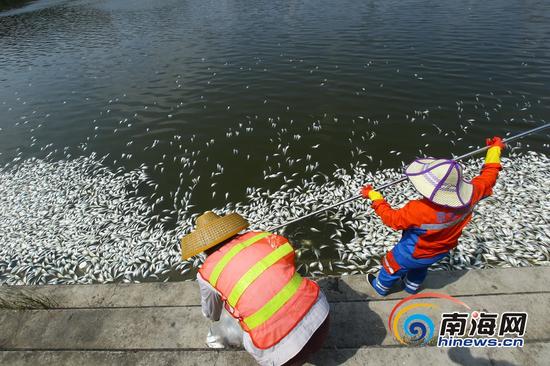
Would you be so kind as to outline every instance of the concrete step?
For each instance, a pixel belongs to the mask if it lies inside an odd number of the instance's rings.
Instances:
[[[244,351],[232,350],[216,351],[206,348],[204,341],[210,324],[201,314],[198,288],[195,282],[125,285],[42,286],[34,287],[0,287],[0,365],[127,365],[253,364],[252,359]],[[478,362],[512,364],[540,364],[550,356],[548,331],[550,324],[547,307],[550,302],[550,267],[535,267],[475,271],[431,272],[426,283],[427,290],[453,295],[474,309],[500,313],[504,311],[527,311],[529,315],[524,349],[441,349],[434,347],[413,348],[399,346],[388,329],[388,318],[392,308],[408,294],[401,291],[384,298],[376,296],[362,275],[339,278],[325,278],[318,280],[331,302],[331,331],[324,349],[316,359],[316,364],[375,364],[384,363],[417,364],[421,362],[431,364],[452,363],[473,364]],[[454,307],[439,299],[428,299],[447,311],[457,310],[466,311],[461,307]],[[426,310],[437,316],[436,309]]]
[[[368,365],[401,365],[406,366],[431,365],[500,366],[526,365],[533,366],[546,366],[550,357],[550,343],[533,343],[527,345],[522,349],[480,348],[442,349],[431,347],[416,348],[394,347],[372,347],[356,349],[324,349],[311,360],[311,364],[332,366],[337,365],[359,366]],[[213,350],[181,350],[159,351],[140,350],[133,351],[0,351],[0,365],[21,366],[54,365],[59,366],[71,365],[90,366],[159,366],[163,365],[178,366],[202,366],[206,365],[227,366],[248,366],[257,365],[254,361],[245,351],[223,350],[219,351]]]
[[[200,307],[160,307],[44,310],[6,310],[0,312],[0,349],[92,349],[97,350],[152,349],[195,349],[206,348],[205,341],[210,322],[202,316]],[[396,344],[388,328],[388,317],[397,300],[370,302],[340,302],[331,304],[331,330],[326,347],[353,348],[376,345],[391,346]],[[473,309],[495,312],[510,311],[528,311],[530,321],[525,340],[536,341],[549,339],[547,332],[550,327],[550,320],[547,307],[550,302],[550,293],[531,294],[495,295],[468,297],[456,297],[469,305]],[[430,299],[430,303],[436,304],[447,310],[465,310],[458,307],[449,306],[445,300]],[[436,315],[437,309],[425,313]],[[538,324],[530,324],[535,318]]]
[[[0,286],[0,309],[12,306],[19,308],[92,308],[117,307],[178,306],[200,306],[200,296],[194,281],[185,282],[93,285],[57,285],[35,286]],[[453,296],[469,296],[493,294],[534,293],[548,290],[550,286],[545,279],[550,278],[550,267],[530,267],[526,268],[515,268],[460,271],[444,271],[430,272],[424,287],[430,291],[442,290]],[[402,290],[381,299],[374,294],[363,276],[325,277],[318,282],[332,302],[343,301],[384,301],[390,299],[400,299],[409,295]]]

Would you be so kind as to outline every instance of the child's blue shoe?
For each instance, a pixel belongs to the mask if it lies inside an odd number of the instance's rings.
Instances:
[[[378,282],[376,276],[371,273],[368,273],[367,276],[367,280],[369,283],[378,294],[382,296],[386,296],[388,292],[388,290],[384,290]]]

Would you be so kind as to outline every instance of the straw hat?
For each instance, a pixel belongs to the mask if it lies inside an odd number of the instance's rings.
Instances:
[[[214,246],[235,235],[242,230],[247,228],[249,224],[243,217],[236,213],[231,213],[221,217],[211,211],[207,211],[197,218],[195,230],[182,238],[181,242],[182,258],[185,260]]]
[[[417,190],[426,198],[436,204],[453,208],[460,208],[468,205],[471,199],[473,191],[473,185],[464,179],[462,173],[462,167],[456,161],[452,160],[427,158],[417,159],[406,168],[405,173]]]

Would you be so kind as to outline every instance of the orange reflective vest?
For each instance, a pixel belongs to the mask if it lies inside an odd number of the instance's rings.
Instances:
[[[199,271],[203,279],[209,282],[221,295],[227,309],[239,322],[244,331],[248,332],[255,346],[261,349],[270,348],[284,338],[308,312],[318,298],[319,287],[316,283],[300,276],[295,269],[293,248],[284,237],[264,232],[248,232],[235,238],[208,257]]]

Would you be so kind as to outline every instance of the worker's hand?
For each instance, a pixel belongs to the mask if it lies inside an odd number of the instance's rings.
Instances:
[[[500,147],[502,150],[505,149],[505,144],[500,137],[496,136],[491,139],[489,138],[486,139],[486,145],[490,147]]]
[[[366,199],[368,198],[372,201],[383,199],[383,196],[378,192],[373,189],[372,185],[367,185],[362,187],[361,191],[361,195]]]
[[[489,146],[486,156],[485,160],[485,164],[500,164],[501,150],[505,148],[505,145],[501,138],[496,136],[491,139],[488,138],[486,141],[487,146]]]

